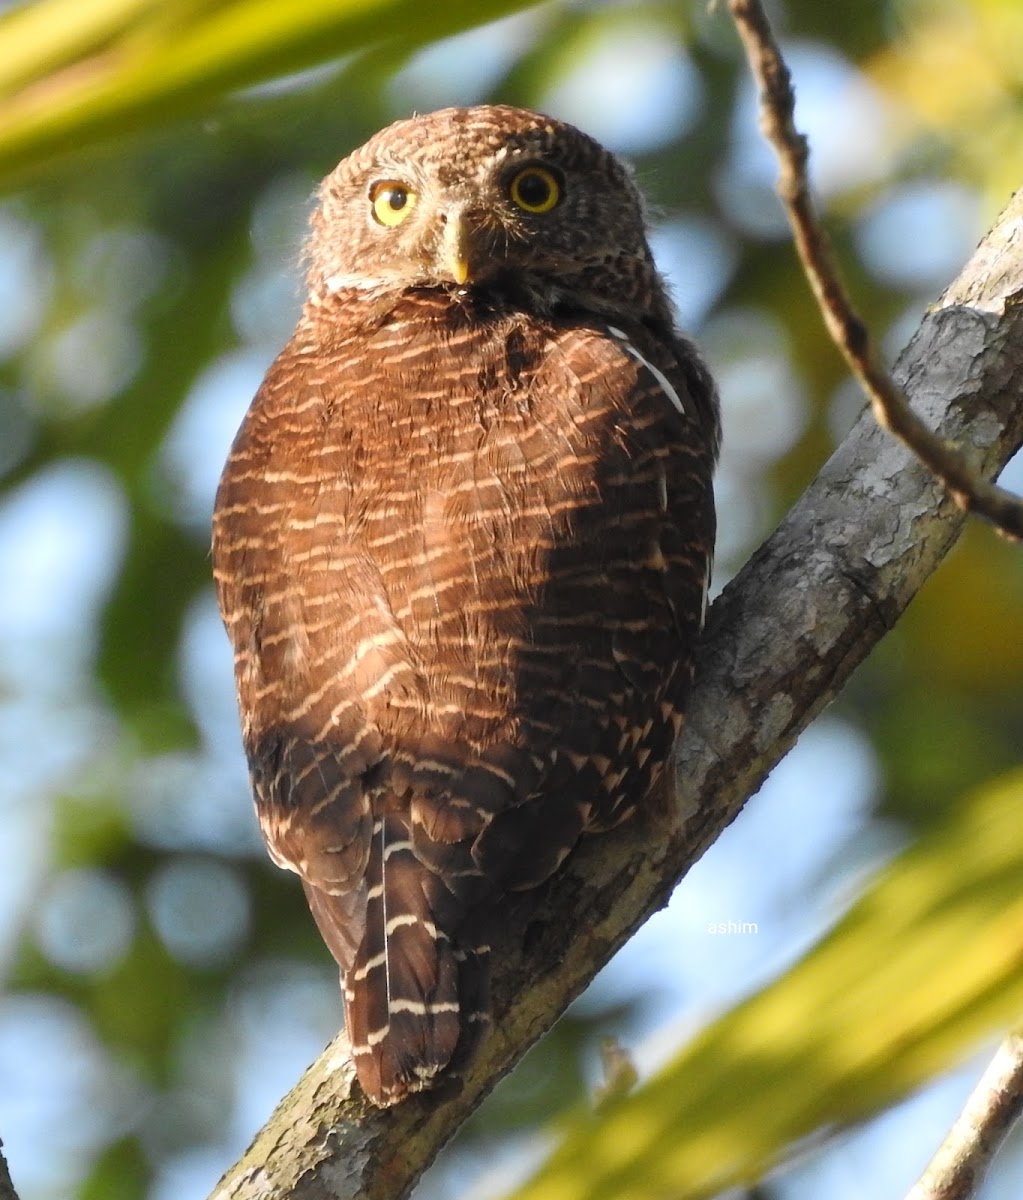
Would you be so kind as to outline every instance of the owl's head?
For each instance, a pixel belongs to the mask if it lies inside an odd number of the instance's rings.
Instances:
[[[340,163],[322,184],[308,249],[312,300],[356,289],[379,298],[411,288],[489,291],[547,311],[565,307],[597,312],[660,316],[667,304],[646,240],[642,199],[625,164],[575,127],[533,112],[503,105],[448,109],[393,123]]]

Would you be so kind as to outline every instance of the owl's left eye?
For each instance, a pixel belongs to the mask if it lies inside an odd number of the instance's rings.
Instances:
[[[550,169],[537,165],[524,167],[513,177],[509,186],[509,193],[513,202],[524,211],[538,214],[548,212],[557,205],[561,197],[561,186],[557,177]]]
[[[406,218],[415,206],[418,194],[397,180],[383,180],[372,184],[369,195],[374,218],[379,224],[389,227],[397,226]]]

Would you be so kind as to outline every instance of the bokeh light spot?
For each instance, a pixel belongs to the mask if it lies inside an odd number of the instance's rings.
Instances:
[[[171,860],[157,870],[147,885],[147,903],[154,927],[171,954],[192,967],[207,967],[226,964],[238,949],[248,933],[250,914],[250,900],[245,884],[237,870],[225,863],[210,859],[188,857]]]
[[[43,898],[35,919],[36,940],[43,953],[55,965],[74,974],[98,974],[116,965],[131,946],[136,924],[134,900],[127,886],[105,870],[84,868],[62,872],[53,879]]]

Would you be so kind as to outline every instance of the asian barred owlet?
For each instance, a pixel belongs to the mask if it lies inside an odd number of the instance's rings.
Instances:
[[[315,920],[342,973],[346,1019],[362,1088],[377,1105],[390,1105],[466,1064],[488,1021],[487,929],[506,894],[545,882],[586,832],[605,830],[629,816],[658,784],[681,714],[703,616],[715,532],[711,479],[719,441],[716,389],[693,347],[681,337],[646,240],[642,202],[628,170],[599,144],[569,125],[514,107],[450,109],[395,123],[344,160],[322,185],[308,245],[309,295],[294,335],[270,369],[235,440],[216,499],[213,550],[220,606],[235,652],[237,690],[258,815],[271,857],[300,876]]]

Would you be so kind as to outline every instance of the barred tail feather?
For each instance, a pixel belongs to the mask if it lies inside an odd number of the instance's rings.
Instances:
[[[448,895],[440,906],[434,893],[440,881],[414,856],[407,822],[393,812],[376,820],[367,877],[365,933],[344,979],[346,1021],[360,1083],[372,1102],[384,1107],[395,1103],[409,1093],[430,1087],[439,1073],[467,1056],[460,1047],[482,1025],[478,1005],[486,1000],[486,984],[479,981],[481,966],[485,977],[485,960],[460,948],[453,939],[457,921]]]

